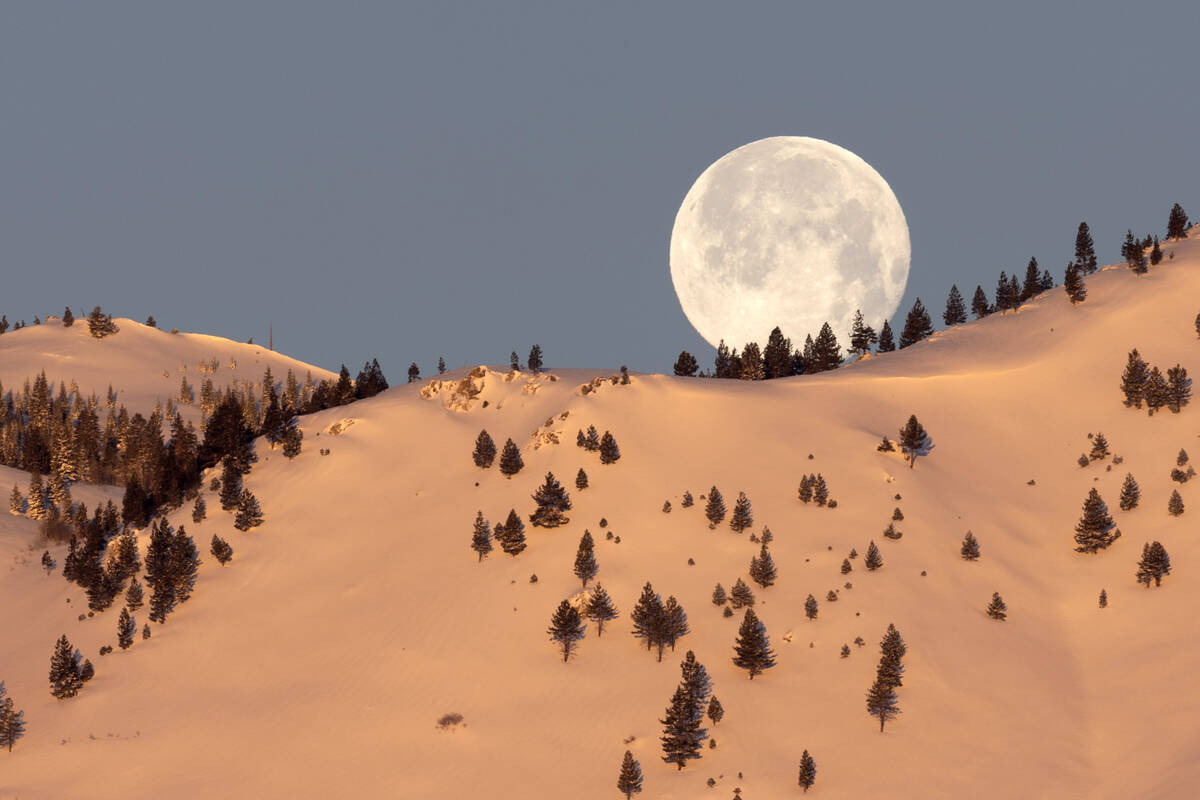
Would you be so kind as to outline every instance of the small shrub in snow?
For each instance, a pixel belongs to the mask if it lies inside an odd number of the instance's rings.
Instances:
[[[668,500],[663,503],[662,509],[663,513],[670,513],[672,509],[671,504],[669,500]]]
[[[437,720],[437,727],[444,729],[451,728],[462,723],[463,719],[463,715],[458,713],[447,713]]]

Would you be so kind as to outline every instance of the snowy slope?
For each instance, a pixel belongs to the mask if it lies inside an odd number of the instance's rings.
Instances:
[[[247,483],[261,500],[268,522],[244,535],[210,497],[210,518],[196,527],[179,515],[205,553],[213,531],[230,538],[236,558],[224,569],[206,556],[195,595],[146,641],[100,659],[95,651],[115,639],[117,608],[78,623],[83,593],[29,561],[0,574],[0,676],[27,716],[29,731],[0,772],[0,797],[284,797],[613,798],[621,754],[631,748],[646,772],[644,797],[797,796],[796,765],[804,748],[818,761],[815,797],[1164,798],[1192,797],[1200,766],[1192,672],[1200,652],[1196,482],[1180,487],[1189,511],[1168,517],[1169,472],[1181,446],[1200,456],[1200,404],[1154,416],[1122,406],[1117,382],[1130,347],[1164,369],[1177,363],[1199,371],[1200,241],[1171,245],[1177,256],[1141,278],[1114,267],[1090,277],[1087,302],[1072,308],[1059,288],[1019,309],[934,336],[932,340],[825,375],[749,384],[647,375],[580,394],[595,373],[563,369],[551,377],[478,372],[474,400],[436,383],[399,386],[367,401],[304,418],[305,452],[292,463],[263,448]],[[759,548],[725,526],[709,531],[699,498],[715,483],[730,505],[741,490],[754,502],[755,532],[770,526],[779,583],[755,594],[779,664],[752,682],[729,661],[740,615],[725,619],[709,600],[715,582],[731,587]],[[711,731],[719,746],[680,772],[660,761],[659,724],[688,648],[707,666],[727,717]],[[565,665],[544,633],[555,605],[580,590],[570,568],[583,529],[596,536],[600,577],[622,614]],[[476,509],[494,523],[514,507],[525,516],[547,470],[572,489],[571,523],[553,531],[527,528],[528,549],[515,559],[497,551],[480,564],[468,547]],[[646,580],[688,610],[692,632],[659,664],[629,633],[628,614]],[[863,706],[887,623],[895,622],[909,644],[899,716],[882,734]],[[58,702],[47,693],[46,672],[53,642],[64,631],[96,664],[97,676],[76,699]],[[1092,557],[1073,553],[1072,533],[1084,496],[1095,485],[1125,534],[1110,550]],[[469,454],[479,429],[522,445],[526,468],[512,479],[473,467]],[[917,413],[935,444],[913,469],[874,446]],[[1177,571],[1149,591],[1132,577],[1143,541],[1162,540]],[[623,458],[607,467],[574,445],[575,431],[590,424],[616,435]],[[801,475],[820,471],[839,508],[804,506],[795,497]],[[874,540],[883,551],[883,569],[839,574],[842,557]],[[1075,464],[1100,430],[1125,463]],[[1116,497],[1126,470],[1142,484],[1142,507],[1121,513]],[[957,552],[967,528],[978,536],[984,557],[969,564]],[[993,622],[982,611],[995,590],[1009,603],[1009,621]],[[0,520],[0,542],[32,535],[26,520]],[[880,536],[896,505],[905,513],[900,542]],[[6,352],[0,351],[0,376],[34,371]],[[818,620],[806,621],[802,603],[810,592],[822,602]],[[441,731],[436,721],[449,711],[463,714],[464,725]],[[868,644],[843,660],[838,651],[858,635]],[[591,488],[573,490],[578,467],[588,470]],[[697,507],[679,508],[685,489],[697,496]],[[601,516],[621,542],[605,540]],[[836,603],[823,599],[849,579]]]

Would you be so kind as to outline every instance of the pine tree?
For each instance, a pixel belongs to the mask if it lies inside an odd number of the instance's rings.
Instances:
[[[471,544],[471,549],[477,553],[479,562],[491,552],[493,548],[490,527],[488,522],[484,520],[481,510],[479,511],[475,520]]]
[[[420,369],[416,362],[411,362],[407,372],[407,382],[410,383],[416,382],[420,380]]]
[[[763,380],[766,376],[764,362],[758,344],[753,341],[744,346],[739,362],[740,366],[737,377],[743,380]]]
[[[915,458],[928,446],[928,435],[915,416],[911,415],[907,423],[899,432],[899,442],[902,452],[907,455],[910,465],[910,470],[915,464]]]
[[[537,504],[537,508],[529,518],[532,525],[536,527],[554,528],[569,522],[569,518],[563,513],[570,510],[572,506],[568,493],[557,480],[552,473],[548,472],[544,482],[538,489],[532,497]]]
[[[879,334],[877,352],[892,352],[896,349],[892,330],[889,321],[885,320],[882,326]]]
[[[235,461],[232,457],[224,459],[221,481],[220,498],[221,509],[228,511],[235,510],[240,503],[242,492],[242,473],[237,467]]]
[[[1152,415],[1158,409],[1168,404],[1168,385],[1158,366],[1152,366],[1148,374],[1146,384],[1143,391],[1143,397],[1147,406],[1148,414]]]
[[[1099,595],[1098,604],[1100,609],[1106,608],[1108,604],[1108,599],[1106,590],[1102,589]]]
[[[30,519],[39,520],[47,518],[48,512],[45,489],[40,472],[35,471],[32,476],[28,496],[28,510],[27,514]]]
[[[818,617],[818,602],[812,594],[809,594],[806,599],[805,604],[805,613],[810,622]]]
[[[11,752],[16,741],[23,737],[25,731],[24,712],[16,710],[12,697],[7,698],[3,683],[0,683],[0,748],[4,748]]]
[[[1141,275],[1148,273],[1148,262],[1146,256],[1144,244],[1140,241],[1135,241],[1129,249],[1127,256],[1127,265],[1134,274]]]
[[[878,337],[874,329],[870,326],[866,325],[861,310],[856,310],[850,334],[850,351],[860,357],[870,352],[872,346],[878,341]]]
[[[199,524],[206,519],[206,505],[203,496],[198,495],[193,506],[192,515],[192,519],[195,524]]]
[[[927,337],[933,333],[932,320],[921,301],[918,297],[907,315],[905,324],[899,339],[899,348],[903,349]]]
[[[200,561],[198,552],[193,539],[187,534],[183,526],[180,526],[172,542],[169,564],[169,579],[174,588],[174,597],[180,603],[184,603],[189,599],[197,578]]]
[[[664,606],[660,595],[654,592],[652,585],[647,582],[631,614],[631,620],[633,624],[633,634],[636,638],[645,639],[648,651],[662,639],[666,625]]]
[[[1108,443],[1102,432],[1098,432],[1093,438],[1093,446],[1089,455],[1089,460],[1102,460],[1109,455],[1109,450]]]
[[[1036,258],[1031,258],[1028,264],[1024,280],[1020,294],[1020,300],[1023,302],[1033,298],[1041,292],[1041,276]]]
[[[12,492],[10,495],[10,513],[14,515],[20,515],[24,513],[25,507],[25,500],[18,486],[14,484]]]
[[[96,306],[87,318],[88,325],[90,334],[95,338],[102,338],[117,333],[119,329],[112,319],[111,314],[106,314],[102,312],[100,307]]]
[[[841,567],[841,575],[849,574],[852,570],[852,566],[850,561],[848,558],[844,558]]]
[[[893,719],[900,713],[894,687],[878,677],[869,690],[867,697],[867,710],[870,715],[880,720],[880,732],[884,731],[885,723]]]
[[[597,637],[601,636],[604,624],[617,618],[618,610],[608,594],[598,582],[593,588],[586,602],[584,616],[596,622],[597,626]]]
[[[815,477],[807,475],[802,476],[798,490],[798,499],[802,502],[807,504],[813,500],[813,484]]]
[[[52,695],[59,699],[74,697],[82,686],[84,682],[81,675],[75,650],[64,633],[57,642],[52,656],[49,675],[49,679]]]
[[[1138,506],[1140,499],[1140,488],[1131,473],[1127,473],[1122,486],[1119,502],[1119,507],[1124,511],[1132,510]]]
[[[617,788],[629,800],[636,794],[642,791],[643,776],[640,765],[628,749],[624,755],[617,783]]]
[[[1145,395],[1145,390],[1149,375],[1148,366],[1135,348],[1129,353],[1127,363],[1121,377],[1121,389],[1124,395],[1124,405],[1140,408]]]
[[[585,530],[581,536],[574,564],[574,573],[582,582],[583,587],[586,588],[587,583],[590,579],[594,578],[598,571],[598,566],[594,552],[594,543],[590,532]]]
[[[511,509],[507,518],[503,524],[497,523],[494,536],[501,545],[501,549],[507,554],[515,556],[524,550],[526,546],[524,533],[525,525],[515,511],[515,509]]]
[[[1160,264],[1163,258],[1163,253],[1160,244],[1158,236],[1154,236],[1153,246],[1149,254],[1149,265],[1154,266]]]
[[[75,318],[69,306],[64,309],[62,317],[62,323],[64,327],[72,327],[74,323]]]
[[[226,541],[214,533],[210,545],[210,552],[222,566],[226,565],[232,558],[233,554],[233,549]]]
[[[987,607],[986,612],[990,618],[1000,621],[1005,621],[1007,617],[1007,608],[999,593],[994,592],[991,600]]]
[[[699,365],[695,358],[688,351],[684,350],[680,354],[674,365],[674,374],[677,376],[683,376],[690,377],[695,375],[699,367]]]
[[[303,433],[299,426],[297,416],[287,416],[283,424],[282,443],[282,455],[290,460],[302,453]]]
[[[125,606],[131,611],[135,611],[142,607],[143,603],[143,591],[141,583],[135,578],[129,584],[125,597]]]
[[[759,557],[752,558],[749,570],[750,577],[763,588],[767,588],[774,584],[777,577],[777,571],[766,543],[762,543]]]
[[[707,715],[711,722],[715,725],[719,724],[724,715],[724,709],[715,695],[710,698],[707,710]]]
[[[542,371],[543,363],[543,354],[540,345],[534,344],[531,348],[527,361],[527,366],[534,374],[538,374]]]
[[[510,369],[515,372],[520,370],[520,366],[519,357],[515,350],[510,353]]]
[[[828,503],[829,497],[828,486],[823,476],[819,473],[814,476],[810,476],[810,479],[813,491],[813,500],[819,507],[825,507]]]
[[[128,649],[133,643],[133,637],[136,627],[134,620],[130,615],[128,608],[122,608],[117,627],[118,633],[118,645],[124,650]]]
[[[1111,545],[1120,535],[1120,531],[1114,528],[1113,519],[1108,515],[1107,507],[1096,489],[1092,487],[1083,505],[1083,514],[1075,529],[1076,552],[1095,553]]]
[[[511,438],[508,438],[502,450],[499,463],[500,472],[508,478],[518,473],[525,466],[519,450]]]
[[[681,501],[681,508],[691,508],[694,504],[694,500],[692,494],[688,491],[684,491]]]
[[[1172,516],[1181,516],[1184,512],[1184,504],[1181,496],[1178,490],[1174,490],[1167,504],[1168,513]]]
[[[716,526],[722,522],[726,514],[726,507],[722,496],[717,487],[713,486],[708,496],[705,512],[706,517],[710,523],[710,529],[715,529]]]
[[[446,365],[444,357],[439,357],[438,362],[438,373],[443,375],[446,371]]]
[[[588,477],[583,468],[580,468],[577,473],[575,483],[577,490],[583,490],[588,488]]]
[[[753,593],[747,584],[739,577],[730,591],[730,604],[735,609],[740,609],[744,607],[752,607],[755,603],[755,598]]]
[[[736,532],[740,533],[753,525],[753,519],[750,502],[744,492],[739,492],[735,505],[734,511],[730,519],[730,527]]]
[[[1177,413],[1189,403],[1191,392],[1191,381],[1188,377],[1186,369],[1178,364],[1167,370],[1166,393],[1166,404],[1173,413]]]
[[[948,326],[958,325],[967,322],[967,313],[964,300],[956,285],[952,285],[951,289],[948,296],[945,310],[943,316],[944,323]]]
[[[781,328],[776,326],[769,335],[767,344],[763,352],[763,360],[765,368],[765,378],[772,379],[786,377],[792,374],[792,346],[790,340],[783,336]]]
[[[264,519],[259,503],[254,495],[247,489],[243,489],[238,505],[234,523],[235,528],[244,532],[251,528],[261,525]]]
[[[719,583],[717,583],[712,594],[712,603],[718,607],[723,605],[727,602],[728,598],[723,586]]]
[[[1167,238],[1178,240],[1185,238],[1189,223],[1188,216],[1180,204],[1175,203],[1172,208],[1169,215],[1167,227]]]
[[[728,347],[722,338],[717,347],[714,362],[714,377],[723,379],[733,377],[732,372],[731,355]]]
[[[601,438],[599,447],[601,464],[612,464],[619,460],[621,456],[619,448],[615,439],[609,431],[606,431]]]
[[[990,314],[990,305],[985,292],[981,286],[977,285],[972,301],[971,310],[977,320]]]
[[[658,647],[658,660],[661,661],[664,646],[670,646],[673,652],[677,640],[688,634],[690,630],[685,611],[673,595],[667,598],[663,605],[663,623],[662,634],[656,643]]]
[[[475,466],[485,469],[490,468],[496,456],[496,446],[486,429],[480,431],[477,437],[473,454],[473,461]]]
[[[148,623],[145,623],[142,629],[142,640],[148,640],[152,636],[150,627]]]
[[[589,425],[585,436],[584,445],[584,449],[590,452],[597,452],[600,448],[600,437],[594,425]]]
[[[883,564],[882,558],[880,552],[874,542],[870,541],[864,563],[869,571],[874,571],[880,568]]]
[[[815,782],[817,770],[815,762],[806,749],[802,752],[799,768],[798,785],[800,785],[805,793]]]
[[[1086,299],[1087,293],[1085,285],[1079,269],[1075,262],[1068,263],[1065,273],[1063,287],[1072,305],[1078,304]]]
[[[689,760],[701,758],[701,746],[706,732],[699,726],[703,718],[697,714],[687,687],[680,685],[673,695],[664,718],[659,721],[664,727],[662,736],[663,760],[668,763],[674,763],[680,771]]]
[[[1148,589],[1153,579],[1155,586],[1161,586],[1161,578],[1171,573],[1170,559],[1164,548],[1158,540],[1144,545],[1136,574],[1137,583],[1144,583]]]
[[[825,322],[822,326],[813,346],[813,372],[829,371],[837,368],[841,365],[843,358],[840,345],[829,323]]]
[[[961,547],[961,557],[965,560],[971,561],[978,560],[980,556],[980,550],[978,542],[976,538],[971,531],[967,531],[964,537]]]
[[[557,642],[562,649],[564,663],[568,661],[575,643],[584,638],[586,629],[579,613],[567,600],[562,600],[553,615],[550,626],[547,631],[551,640]]]
[[[752,608],[747,608],[734,647],[735,655],[733,659],[734,665],[748,670],[750,679],[775,665],[774,653],[771,649],[765,626],[759,621]]]
[[[1094,245],[1087,222],[1081,222],[1078,228],[1075,243],[1075,262],[1084,275],[1094,273],[1097,268],[1097,260],[1094,249]]]

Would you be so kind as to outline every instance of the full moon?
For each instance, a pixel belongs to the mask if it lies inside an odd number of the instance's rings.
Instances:
[[[722,339],[732,349],[754,341],[763,346],[775,325],[799,348],[807,334],[815,336],[827,321],[844,349],[856,309],[875,330],[896,311],[907,281],[911,252],[908,228],[898,200],[883,177],[855,153],[817,138],[770,137],[741,146],[716,161],[699,176],[685,197],[675,219],[670,246],[670,274],[685,315],[703,338],[715,347]]]

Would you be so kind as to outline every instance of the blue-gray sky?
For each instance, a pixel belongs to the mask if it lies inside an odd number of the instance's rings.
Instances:
[[[917,295],[939,315],[952,281],[968,296],[978,282],[991,294],[1000,269],[1021,271],[1032,254],[1060,280],[1080,219],[1090,222],[1102,263],[1115,260],[1126,229],[1162,233],[1172,202],[1200,217],[1199,3],[884,3],[297,3],[5,3],[0,9],[0,255],[7,278],[0,308],[11,320],[99,305],[119,316],[156,317],[160,325],[264,342],[273,320],[277,349],[329,368],[377,357],[394,383],[414,359],[428,375],[441,354],[450,366],[502,362],[540,342],[550,365],[666,371],[684,347],[709,366],[712,352],[685,320],[671,286],[667,258],[673,216],[693,180],[715,159],[745,142],[779,134],[825,138],[861,155],[887,179],[907,213],[914,260],[900,318]]]

